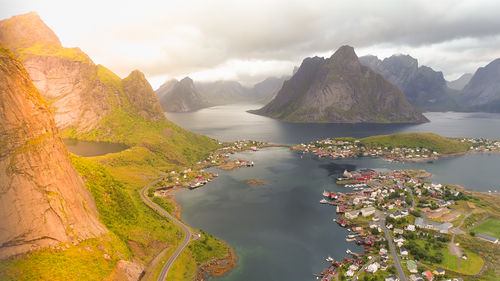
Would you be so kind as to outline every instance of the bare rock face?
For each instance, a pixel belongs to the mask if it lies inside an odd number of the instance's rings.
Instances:
[[[137,261],[131,261],[119,260],[116,264],[114,269],[111,275],[103,281],[139,281],[142,276],[144,269],[145,268],[143,264]]]
[[[326,59],[317,57],[305,59],[300,67],[290,80],[284,82],[283,86],[274,99],[263,108],[251,112],[287,121],[298,122],[358,122],[375,123],[403,122],[408,123],[429,121],[417,109],[410,105],[404,94],[398,88],[387,81],[384,77],[361,65],[352,47],[348,46],[341,46],[330,58]]]
[[[0,260],[19,254],[45,247],[57,246],[61,242],[77,243],[82,240],[98,236],[108,231],[99,221],[97,209],[90,194],[85,188],[82,180],[72,166],[66,149],[60,138],[50,111],[31,81],[28,74],[20,62],[5,48],[0,45],[0,225]]]
[[[56,126],[60,129],[73,129],[78,134],[84,134],[98,128],[102,131],[111,131],[113,128],[102,128],[102,121],[115,109],[124,111],[131,115],[151,121],[155,121],[165,119],[158,100],[149,84],[142,73],[136,70],[123,80],[101,65],[95,65],[91,59],[78,48],[67,48],[63,47],[54,33],[40,18],[35,12],[0,21],[0,41],[17,55],[27,70],[34,84],[42,95],[54,109]]]

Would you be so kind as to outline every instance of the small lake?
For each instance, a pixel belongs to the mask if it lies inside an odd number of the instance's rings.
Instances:
[[[123,144],[117,143],[98,142],[90,141],[85,141],[73,139],[63,139],[63,140],[69,152],[82,156],[87,157],[98,156],[110,153],[114,153],[122,151],[128,148],[128,146]]]

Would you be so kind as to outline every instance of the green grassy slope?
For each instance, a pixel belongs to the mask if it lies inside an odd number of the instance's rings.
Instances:
[[[465,152],[468,150],[468,145],[460,142],[459,140],[440,136],[432,133],[401,133],[403,134],[382,135],[369,137],[361,139],[361,143],[368,147],[380,147],[378,146],[387,147],[406,147],[411,148],[424,147],[437,152],[441,154],[445,154]]]

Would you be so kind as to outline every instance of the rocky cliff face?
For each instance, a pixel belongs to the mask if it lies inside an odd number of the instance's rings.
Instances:
[[[185,112],[194,111],[208,106],[208,104],[202,96],[201,96],[192,79],[186,76],[184,79],[175,83],[170,87],[163,87],[161,91],[156,94],[161,96],[160,102],[162,107],[164,111],[173,112]]]
[[[55,120],[58,128],[72,130],[78,134],[83,134],[98,129],[102,131],[110,131],[114,128],[104,128],[103,120],[114,110],[120,110],[143,119],[153,121],[159,120],[164,118],[157,99],[141,72],[133,71],[124,81],[104,67],[99,65],[95,65],[89,57],[78,48],[66,48],[62,47],[57,37],[35,12],[4,20],[0,22],[0,40],[19,57],[29,74],[34,84],[43,96],[55,110]]]
[[[443,109],[450,106],[452,90],[448,88],[442,72],[438,72],[426,66],[419,66],[417,60],[408,55],[394,55],[383,60],[379,60],[376,56],[365,56],[360,58],[361,64],[370,68],[374,71],[382,75],[388,80],[402,90],[411,104],[420,108],[427,109]]]
[[[426,122],[427,120],[420,112],[409,104],[404,95],[399,89],[387,81],[384,77],[361,65],[352,47],[348,46],[343,46],[334,53],[331,58],[325,59],[317,57],[305,59],[300,67],[290,80],[286,81],[274,100],[261,109],[252,112],[259,114],[288,121],[299,122]]]
[[[470,110],[475,110],[496,112],[500,112],[500,59],[496,59],[484,67],[480,67],[474,74],[469,83],[465,86],[460,95],[460,104]]]
[[[100,235],[107,231],[97,218],[98,214],[93,200],[90,194],[85,188],[82,180],[72,166],[66,149],[60,138],[50,111],[31,81],[22,64],[5,47],[0,47],[0,222],[0,259],[44,247],[57,246],[59,242],[77,243],[82,240]]]

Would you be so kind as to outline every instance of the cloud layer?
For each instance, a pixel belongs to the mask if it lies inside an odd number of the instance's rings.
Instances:
[[[421,63],[442,71],[449,78],[455,78],[465,72],[472,72],[477,68],[500,56],[500,1],[361,1],[233,1],[229,0],[193,1],[101,1],[93,0],[76,2],[57,0],[37,1],[3,1],[0,16],[4,18],[34,10],[52,27],[66,46],[80,46],[97,62],[105,65],[122,76],[136,68],[141,69],[156,85],[165,78],[190,75],[196,79],[212,80],[217,79],[234,79],[250,83],[258,81],[266,76],[287,74],[307,56],[316,55],[328,56],[341,45],[348,44],[355,47],[359,55],[372,54],[384,57],[396,53],[406,53],[418,58]]]

